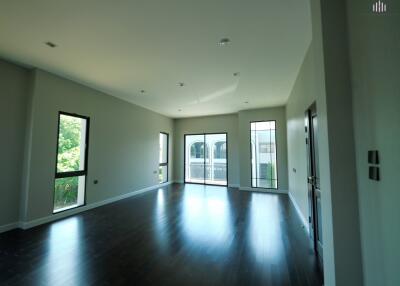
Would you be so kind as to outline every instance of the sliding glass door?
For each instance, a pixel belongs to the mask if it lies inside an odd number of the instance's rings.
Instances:
[[[185,183],[192,183],[216,185],[220,185],[227,186],[227,133],[220,133],[218,134],[205,134],[185,135]]]

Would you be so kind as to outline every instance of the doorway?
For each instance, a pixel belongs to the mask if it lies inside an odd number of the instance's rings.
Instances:
[[[322,224],[321,196],[320,181],[319,158],[318,139],[318,119],[316,105],[314,102],[305,113],[305,123],[306,143],[307,149],[308,175],[307,179],[308,187],[309,213],[309,225],[310,235],[313,242],[315,252],[318,258],[320,268],[322,269],[323,265],[323,247]]]
[[[228,178],[227,133],[205,133],[203,134],[188,134],[184,136],[184,143],[185,147],[184,156],[184,173],[185,183],[189,183],[224,186],[227,186]]]

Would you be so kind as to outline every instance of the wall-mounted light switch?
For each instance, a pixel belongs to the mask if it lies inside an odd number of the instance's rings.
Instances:
[[[380,181],[380,171],[379,167],[371,167],[373,166],[369,167],[369,177],[371,180]]]
[[[377,150],[372,150],[368,151],[368,163],[371,164],[376,164],[374,165],[380,164],[379,161],[379,154]]]

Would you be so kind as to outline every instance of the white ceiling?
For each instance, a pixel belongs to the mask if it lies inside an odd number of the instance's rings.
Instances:
[[[236,112],[245,109],[283,105],[288,98],[311,39],[311,24],[308,0],[103,0],[42,0],[28,1],[0,0],[0,57],[52,72],[79,82],[112,95],[174,118]],[[231,39],[231,44],[222,48],[216,44],[224,37]],[[45,45],[48,40],[58,45],[54,50]],[[185,82],[185,87],[179,87],[177,82]],[[233,72],[240,72],[240,77],[234,77]],[[146,92],[141,94],[143,88]]]

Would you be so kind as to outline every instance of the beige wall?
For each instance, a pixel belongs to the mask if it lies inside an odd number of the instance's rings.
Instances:
[[[27,94],[29,82],[29,72],[25,69],[4,61],[0,61],[0,128],[1,132],[0,149],[1,158],[0,163],[0,227],[10,224],[15,223],[19,220],[19,204],[22,173],[22,165],[24,150],[25,128],[26,124]]]
[[[172,120],[150,111],[78,84],[36,69],[34,73],[34,85],[32,94],[32,113],[30,119],[31,138],[27,143],[30,154],[26,161],[29,171],[27,176],[28,180],[24,192],[25,201],[21,204],[27,208],[23,212],[22,221],[29,221],[52,215],[53,205],[53,193],[56,153],[58,112],[62,111],[84,115],[90,117],[88,168],[87,186],[86,191],[87,204],[91,204],[137,190],[158,184],[158,175],[153,173],[158,170],[159,132],[163,131],[169,133],[173,138],[173,125]],[[100,180],[98,185],[92,184],[95,179]],[[172,159],[169,167],[172,171]]]
[[[210,133],[226,132],[228,137],[228,185],[239,185],[239,171],[238,140],[238,118],[237,114],[229,114],[227,115],[213,116],[177,119],[174,120],[174,128],[175,132],[174,143],[175,150],[174,155],[175,168],[174,177],[176,181],[183,182],[184,180],[184,134]]]
[[[277,126],[277,146],[278,151],[277,155],[278,173],[278,188],[283,191],[288,191],[287,164],[287,152],[285,107],[276,107],[241,111],[237,114],[191,118],[175,119],[174,123],[175,135],[175,180],[180,181],[184,181],[184,161],[184,134],[189,134],[209,132],[228,132],[228,184],[247,188],[251,187],[250,150],[250,121],[276,120]]]
[[[358,188],[362,242],[364,275],[364,285],[376,285],[389,286],[400,285],[399,259],[400,255],[400,206],[399,176],[400,146],[400,52],[400,1],[385,1],[389,12],[383,15],[375,15],[370,12],[371,7],[361,0],[348,1],[348,11],[350,35],[350,45],[352,86],[357,165]],[[368,150],[378,150],[381,162],[380,166],[381,178],[379,182],[369,180],[367,154]]]

